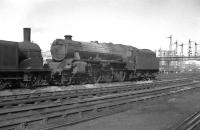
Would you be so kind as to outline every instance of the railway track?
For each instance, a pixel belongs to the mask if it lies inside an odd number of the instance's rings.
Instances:
[[[158,81],[151,83],[138,84],[134,84],[130,82],[125,83],[121,84],[116,84],[109,87],[94,88],[84,89],[78,89],[61,91],[47,92],[28,93],[16,95],[4,95],[0,96],[0,109],[6,109],[15,107],[19,107],[32,105],[37,104],[44,104],[50,102],[60,102],[64,100],[80,99],[89,98],[96,96],[101,96],[111,94],[128,92],[129,91],[135,91],[153,88],[156,87],[160,87],[168,85],[172,85],[174,84],[187,82],[192,80],[193,79],[183,78],[182,79],[170,80]]]
[[[118,112],[123,111],[129,108],[130,104],[136,102],[154,98],[166,95],[180,92],[191,89],[197,88],[196,86],[192,87],[187,87],[192,85],[199,84],[200,82],[187,81],[187,83],[179,83],[179,85],[173,85],[162,87],[154,87],[149,89],[145,89],[136,91],[127,91],[125,92],[99,96],[94,96],[91,98],[77,98],[69,100],[65,100],[61,102],[50,102],[43,104],[37,104],[37,103],[33,105],[7,109],[1,109],[0,114],[0,129],[52,129],[61,127],[66,125],[70,125],[82,121],[91,119],[110,114]]]
[[[200,126],[200,111],[199,111],[197,112],[196,112],[190,116],[178,125],[176,125],[178,126],[172,129],[174,130],[199,130]]]

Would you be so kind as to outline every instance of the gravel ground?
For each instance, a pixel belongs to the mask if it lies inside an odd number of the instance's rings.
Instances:
[[[24,94],[34,93],[47,92],[64,91],[68,90],[85,89],[94,88],[111,87],[115,85],[122,85],[127,83],[128,84],[138,84],[151,83],[154,81],[140,81],[136,82],[126,82],[124,83],[120,82],[122,83],[118,82],[110,83],[92,84],[78,85],[61,86],[53,86],[39,87],[35,89],[25,89],[21,88],[17,89],[13,89],[1,90],[0,93],[1,96],[13,95]]]
[[[84,122],[72,126],[62,127],[64,128],[59,128],[59,130],[171,130],[173,126],[175,126],[186,118],[191,114],[196,111],[200,110],[200,89],[194,89],[196,90],[191,90],[183,93],[177,94],[172,95],[158,98],[159,99],[150,100],[134,104],[131,109],[125,112],[120,113],[113,115],[92,120]]]

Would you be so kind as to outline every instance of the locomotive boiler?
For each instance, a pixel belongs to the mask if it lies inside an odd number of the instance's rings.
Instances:
[[[155,53],[149,50],[145,49],[138,49],[134,47],[119,44],[107,43],[98,43],[97,41],[91,42],[81,42],[72,40],[72,35],[65,35],[65,39],[57,39],[52,43],[51,48],[52,62],[48,65],[53,69],[54,73],[54,79],[57,79],[57,82],[63,84],[79,83],[92,82],[92,83],[103,82],[121,81],[130,80],[153,79],[158,71],[158,62]]]

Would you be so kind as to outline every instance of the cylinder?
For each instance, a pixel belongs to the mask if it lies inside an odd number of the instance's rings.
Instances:
[[[23,29],[24,35],[24,42],[30,42],[31,40],[31,28],[25,28]]]

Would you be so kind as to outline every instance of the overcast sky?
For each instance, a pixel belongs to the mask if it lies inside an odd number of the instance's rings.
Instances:
[[[67,34],[71,34],[74,40],[81,41],[92,41],[97,40],[101,42],[112,42],[118,44],[132,45],[138,48],[147,48],[153,50],[161,48],[165,49],[169,47],[169,40],[167,37],[172,34],[174,43],[176,39],[180,43],[187,43],[190,38],[200,44],[200,0],[0,0],[0,39],[5,40],[18,41],[22,41],[23,37],[22,27],[32,27],[32,40],[40,45],[43,51],[51,49],[49,48],[54,39],[59,38],[64,38],[63,36]]]

